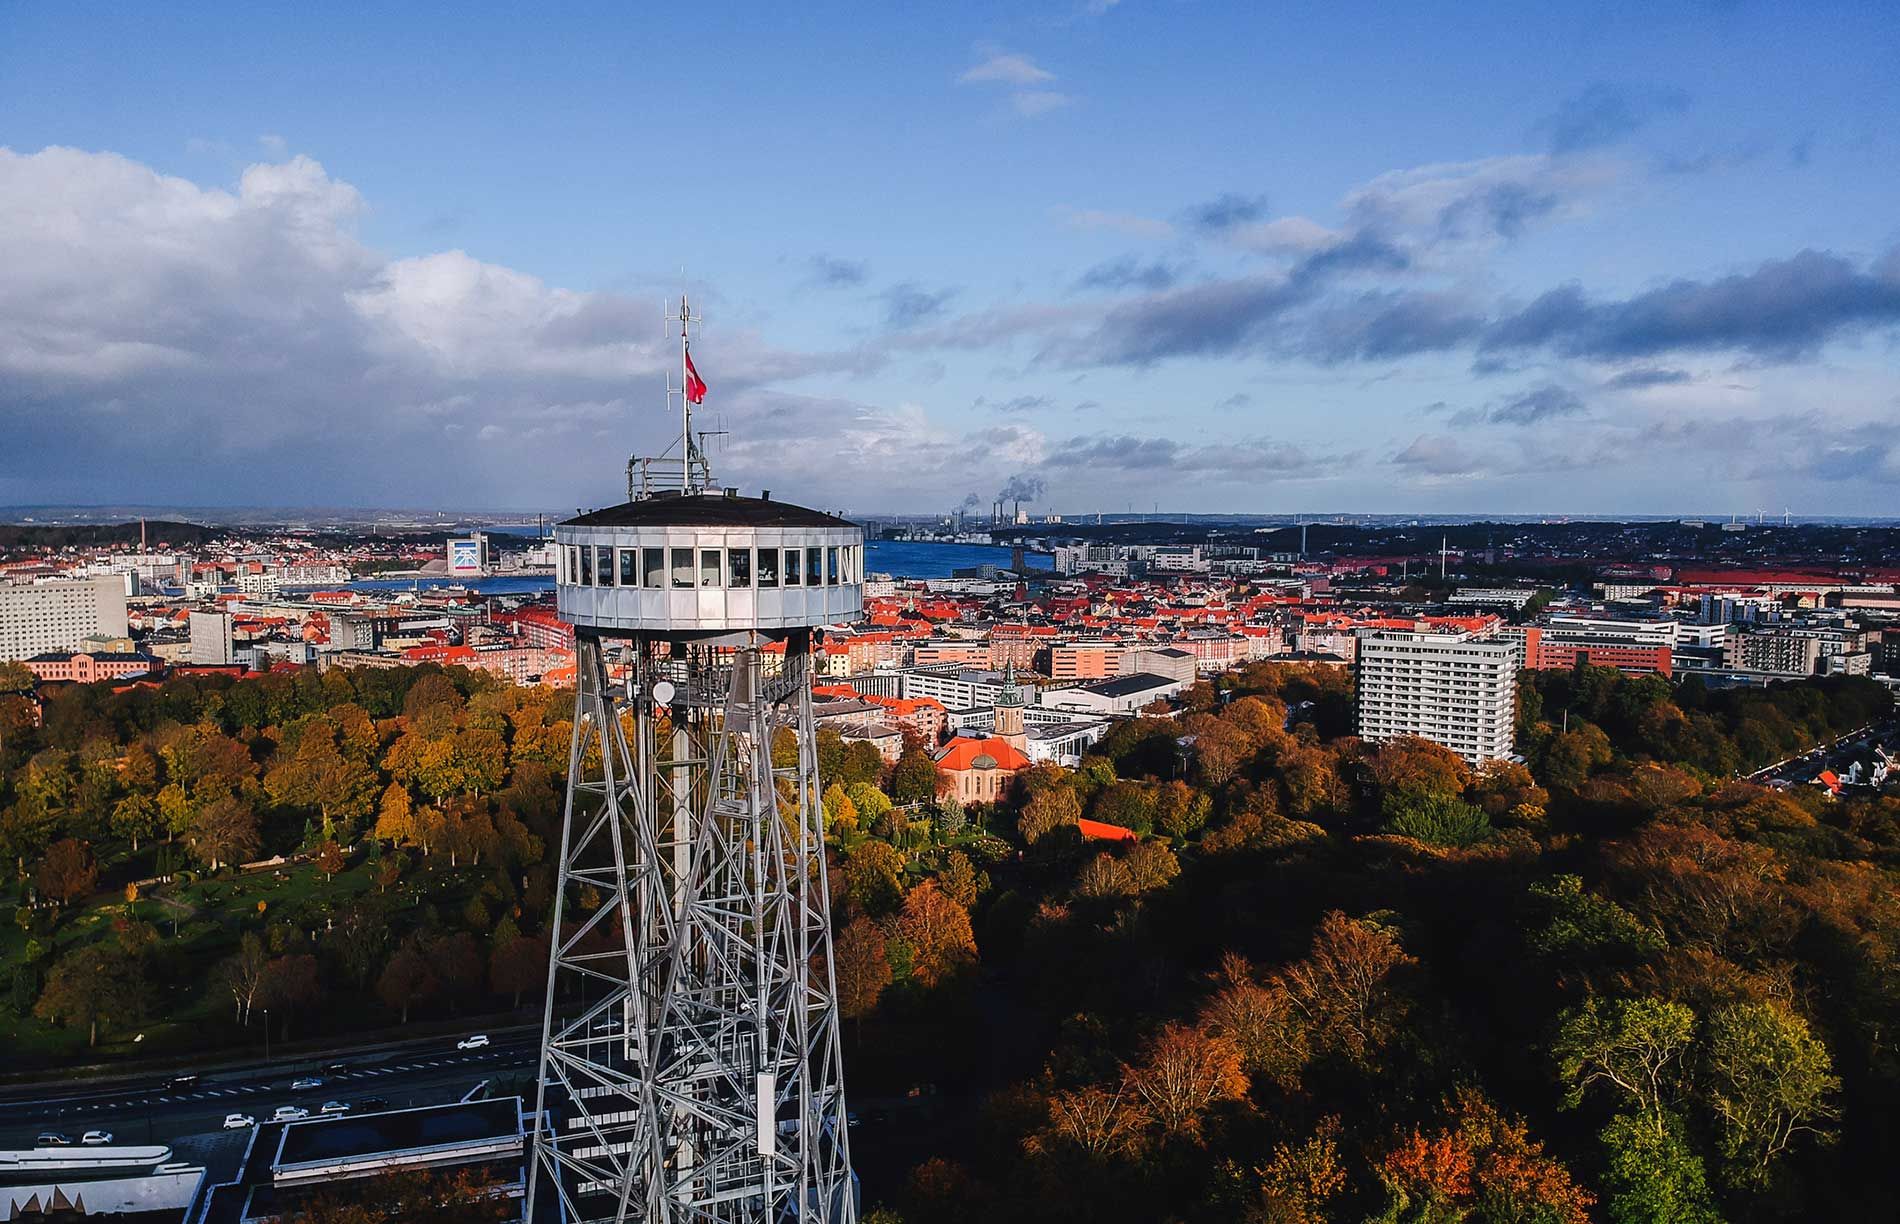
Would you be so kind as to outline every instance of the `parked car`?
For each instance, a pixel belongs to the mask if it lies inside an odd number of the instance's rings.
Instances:
[[[115,1141],[112,1132],[101,1130],[91,1130],[84,1133],[81,1143],[85,1145],[94,1146],[110,1145]]]
[[[294,1091],[310,1090],[322,1087],[325,1080],[319,1077],[307,1076],[292,1081],[290,1088]]]
[[[480,1034],[467,1037],[457,1043],[457,1049],[462,1050],[470,1050],[486,1048],[490,1043],[489,1036]]]
[[[271,1120],[275,1122],[282,1122],[302,1120],[309,1117],[309,1110],[296,1106],[280,1106],[275,1111]]]
[[[324,1103],[319,1110],[320,1115],[336,1116],[347,1113],[350,1108],[349,1103],[332,1100]]]
[[[255,1117],[241,1113],[232,1113],[225,1116],[223,1128],[229,1130],[250,1128],[256,1125]]]
[[[182,1074],[171,1077],[166,1084],[168,1090],[179,1090],[196,1086],[199,1082],[200,1077],[196,1074]]]
[[[36,1146],[67,1146],[73,1142],[70,1138],[60,1132],[41,1132],[36,1139]]]

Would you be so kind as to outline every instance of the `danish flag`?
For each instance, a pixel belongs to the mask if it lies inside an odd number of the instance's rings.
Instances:
[[[685,391],[688,401],[694,404],[703,403],[707,390],[707,386],[696,370],[690,355],[690,350],[685,353]]]

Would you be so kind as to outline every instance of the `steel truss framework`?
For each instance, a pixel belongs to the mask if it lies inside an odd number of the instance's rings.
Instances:
[[[802,630],[788,638],[781,666],[753,641],[719,646],[578,638],[576,700],[529,1192],[529,1204],[558,1203],[562,1224],[597,1221],[693,1224],[800,1221],[854,1224],[857,1198],[849,1160],[810,682],[811,634]]]

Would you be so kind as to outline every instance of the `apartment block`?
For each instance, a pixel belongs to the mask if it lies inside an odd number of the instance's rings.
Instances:
[[[0,660],[24,660],[47,652],[71,651],[89,636],[124,637],[128,632],[126,581],[120,574],[77,580],[53,580],[24,585],[0,583]]]
[[[1358,719],[1360,737],[1373,742],[1408,736],[1424,738],[1446,746],[1472,764],[1510,756],[1513,750],[1518,646],[1502,640],[1478,640],[1462,634],[1382,630],[1362,635],[1357,650]]]

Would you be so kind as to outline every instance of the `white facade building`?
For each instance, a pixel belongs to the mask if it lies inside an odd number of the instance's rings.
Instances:
[[[228,613],[212,611],[192,611],[189,616],[190,662],[195,665],[228,665],[235,662],[233,618]]]
[[[1359,736],[1372,742],[1414,735],[1444,745],[1474,765],[1513,754],[1517,652],[1511,643],[1500,640],[1476,640],[1461,634],[1379,631],[1365,634],[1358,643],[1357,663]]]
[[[0,660],[22,660],[45,652],[74,650],[83,639],[95,635],[116,638],[128,635],[126,578],[120,574],[77,580],[51,580],[28,585],[0,584]]]

